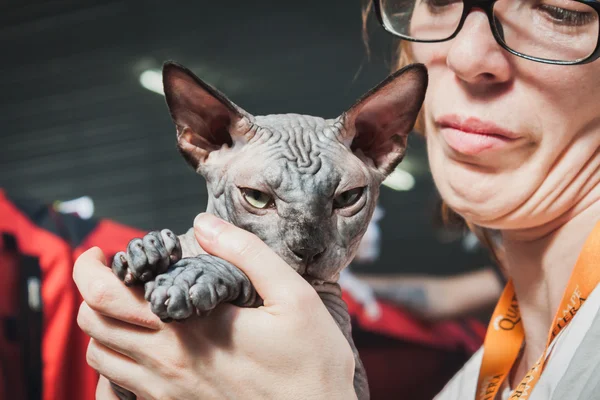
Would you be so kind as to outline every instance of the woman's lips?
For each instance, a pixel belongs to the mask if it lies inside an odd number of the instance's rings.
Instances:
[[[473,117],[465,119],[455,116],[445,116],[435,120],[446,143],[454,150],[465,155],[476,155],[486,151],[500,150],[509,146],[519,138],[518,135],[513,132],[495,125],[494,123],[483,121]]]

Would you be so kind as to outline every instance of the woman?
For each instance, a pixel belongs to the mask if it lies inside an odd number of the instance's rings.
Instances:
[[[599,28],[598,2],[585,0],[413,1],[388,0],[378,3],[378,12],[387,30],[406,39],[402,61],[424,62],[429,70],[429,88],[422,115],[432,173],[444,202],[476,228],[500,230],[507,276],[511,279],[493,317],[484,346],[439,395],[438,399],[551,399],[588,399],[597,397],[594,387],[600,376],[600,360],[591,344],[600,327],[598,277],[599,232],[593,231],[600,215],[600,112],[600,65],[597,61]],[[352,360],[350,350],[313,291],[256,238],[205,214],[195,221],[196,235],[201,245],[209,252],[233,262],[248,274],[268,306],[252,311],[226,307],[211,318],[164,326],[151,314],[141,296],[132,293],[111,276],[98,250],[92,249],[79,258],[73,275],[85,300],[79,314],[79,325],[93,337],[88,354],[90,364],[106,377],[146,398],[192,399],[203,392],[203,398],[352,399]],[[99,398],[112,398],[104,378],[98,386]],[[593,238],[586,245],[582,260],[574,267],[589,235]]]

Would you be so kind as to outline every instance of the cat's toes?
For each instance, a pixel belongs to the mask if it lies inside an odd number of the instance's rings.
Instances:
[[[184,259],[176,265],[185,266],[185,269],[174,277],[174,282],[189,287],[188,295],[198,315],[205,315],[212,310],[226,298],[229,292],[221,270],[215,269],[215,266],[196,258],[191,259]]]
[[[145,282],[153,277],[147,263],[147,258],[144,251],[141,239],[133,239],[128,246],[127,253],[123,252],[118,252],[113,259],[112,269],[116,276],[128,286],[132,285],[139,281]]]
[[[198,258],[184,258],[165,273],[157,276],[154,281],[145,284],[145,299],[151,303],[151,310],[164,321],[186,319],[194,313],[201,316],[207,315],[219,304],[228,298],[230,289],[228,284],[220,271],[206,264]]]
[[[171,231],[166,229],[159,232],[158,231],[150,232],[142,238],[133,239],[128,245],[126,252],[119,252],[114,258],[112,268],[115,274],[129,286],[139,282],[147,282],[153,279],[157,275],[166,271],[170,265],[180,260],[182,255],[182,250],[178,237]]]
[[[169,322],[173,320],[184,320],[191,316],[194,310],[189,296],[187,287],[183,287],[178,285],[168,287],[166,286],[156,286],[149,297],[149,301],[151,305],[151,310],[164,322]]]
[[[184,271],[185,267],[177,267],[163,274],[157,276],[154,281],[146,283],[145,288],[145,299],[150,302],[152,311],[162,320],[166,322],[173,320],[181,320],[187,318],[194,312],[188,295],[189,287],[185,282],[174,282],[174,278]]]
[[[160,237],[162,238],[163,244],[165,248],[169,258],[169,262],[167,263],[167,267],[176,263],[182,258],[182,249],[181,244],[178,238],[171,230],[167,229],[163,229],[160,233]]]
[[[181,320],[186,319],[191,316],[194,310],[188,293],[189,289],[183,285],[175,285],[168,289],[168,298],[166,304],[166,309],[168,317],[174,320]]]
[[[112,266],[112,269],[115,275],[122,281],[124,281],[126,276],[129,273],[128,264],[129,266],[126,253],[122,252],[119,252],[114,255]]]
[[[145,285],[145,299],[150,302],[152,311],[163,320],[168,319],[166,311],[168,295],[167,291],[172,285],[172,279],[168,274],[163,274],[156,277],[155,281],[147,282]]]
[[[125,276],[124,281],[126,285],[132,285],[137,281],[141,281],[143,282],[152,278],[152,265],[149,264],[144,245],[143,239],[137,238],[131,241],[128,245],[127,252],[127,256],[128,270]]]
[[[221,303],[223,299],[227,297],[228,293],[228,289],[223,280],[220,278],[211,274],[205,274],[197,279],[193,286],[189,289],[189,295],[192,303],[199,315],[212,311],[217,305]]]

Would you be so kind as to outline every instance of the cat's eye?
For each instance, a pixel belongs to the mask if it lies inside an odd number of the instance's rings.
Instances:
[[[267,194],[257,190],[253,189],[245,188],[240,188],[242,195],[247,202],[253,207],[260,209],[265,209],[273,206],[273,199]]]
[[[361,197],[364,191],[364,187],[359,187],[344,192],[334,198],[333,203],[334,208],[339,209],[348,207],[356,203]]]

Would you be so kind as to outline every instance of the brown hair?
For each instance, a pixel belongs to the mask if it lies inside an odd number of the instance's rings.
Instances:
[[[473,232],[483,245],[490,251],[492,259],[503,270],[504,249],[493,240],[491,231],[487,229],[469,222],[453,210],[442,200],[440,206],[440,214],[442,221],[445,226],[466,226],[469,230]],[[414,62],[410,47],[409,42],[400,40],[396,48],[392,65],[392,72],[396,71]],[[370,55],[368,32],[368,25],[369,17],[372,12],[372,1],[368,0],[363,0],[362,15],[362,37],[368,58]],[[424,110],[422,107],[414,127],[415,131],[425,136]]]

